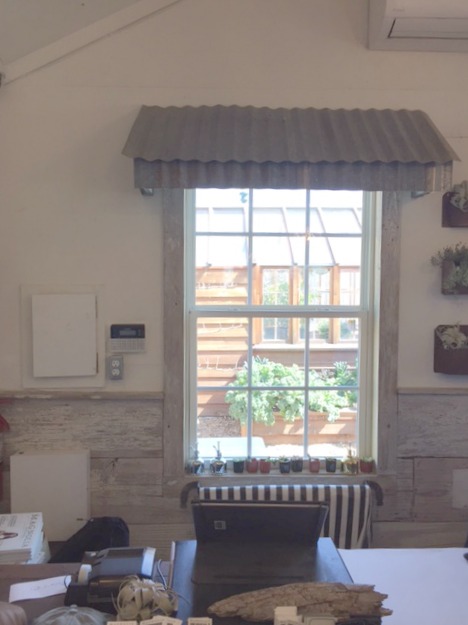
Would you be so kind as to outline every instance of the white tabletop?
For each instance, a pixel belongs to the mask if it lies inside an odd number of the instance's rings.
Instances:
[[[374,585],[376,591],[389,595],[382,605],[393,610],[393,614],[382,619],[383,625],[468,625],[468,562],[463,556],[468,550],[464,548],[426,548],[424,549],[381,549],[339,550],[342,557],[355,583],[364,583]]]

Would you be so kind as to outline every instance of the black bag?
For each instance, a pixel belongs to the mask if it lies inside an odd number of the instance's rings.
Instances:
[[[129,530],[127,525],[124,520],[119,517],[99,517],[92,518],[79,530],[66,541],[48,561],[52,563],[81,562],[85,551],[99,551],[106,548],[123,547],[129,547]]]

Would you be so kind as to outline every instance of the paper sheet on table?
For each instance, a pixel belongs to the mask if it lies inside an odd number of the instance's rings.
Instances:
[[[10,585],[9,602],[13,602],[28,599],[36,599],[65,593],[68,585],[71,580],[71,576],[60,576],[44,579],[36,580],[29,582],[24,582]]]
[[[468,623],[467,610],[468,564],[463,555],[467,548],[407,548],[391,549],[338,550],[355,583],[373,584],[376,590],[389,595],[382,605],[394,611],[391,616],[386,616],[382,621],[382,625],[406,625],[410,624],[439,625],[464,625]]]

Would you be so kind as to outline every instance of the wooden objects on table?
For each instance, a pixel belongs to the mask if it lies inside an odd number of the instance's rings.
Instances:
[[[208,614],[220,617],[239,617],[244,620],[257,622],[274,620],[274,611],[276,606],[296,606],[299,614],[312,616],[329,615],[342,619],[357,617],[385,616],[391,614],[391,610],[382,607],[382,602],[388,596],[374,590],[374,586],[359,584],[347,584],[332,582],[312,582],[310,583],[296,583],[261,589],[234,595],[219,601],[208,607]]]

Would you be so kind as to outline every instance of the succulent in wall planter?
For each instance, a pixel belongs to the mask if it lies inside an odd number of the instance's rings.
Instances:
[[[291,459],[291,468],[292,472],[302,472],[303,468],[303,458],[293,456]]]
[[[271,467],[271,461],[268,457],[264,459],[260,459],[259,464],[260,473],[265,474],[266,474],[270,473]]]
[[[431,258],[432,265],[441,267],[442,273],[442,285],[441,290],[443,294],[468,294],[468,246],[460,242],[452,246],[446,246],[434,254]]]
[[[237,458],[239,459],[233,459],[233,472],[239,474],[239,473],[243,473],[245,468],[245,461],[246,460],[242,459]]]
[[[291,469],[291,459],[286,457],[283,457],[279,458],[279,469],[282,474],[290,473]]]
[[[312,473],[318,473],[320,470],[321,463],[319,458],[315,458],[309,457],[309,471]]]
[[[442,227],[468,227],[468,181],[465,180],[461,183],[453,186],[452,190],[443,195],[442,208]]]
[[[468,325],[453,324],[451,325],[441,325],[437,326],[434,332],[434,372],[456,375],[464,375],[468,374]]]

